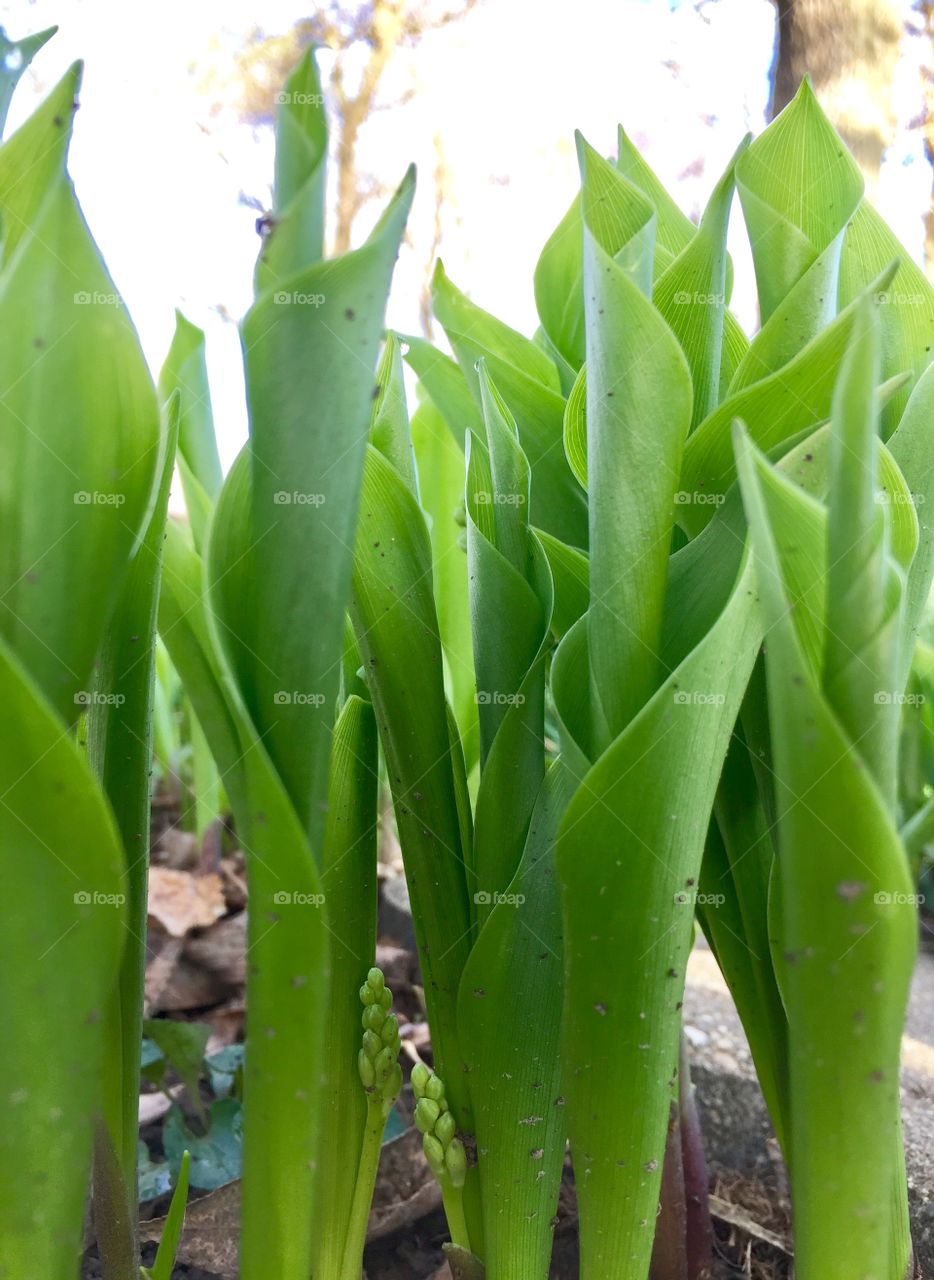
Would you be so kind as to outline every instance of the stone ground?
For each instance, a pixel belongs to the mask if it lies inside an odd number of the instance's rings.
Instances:
[[[781,1200],[786,1192],[785,1179],[740,1020],[713,957],[704,946],[693,951],[688,968],[684,1007],[685,1027],[690,1046],[692,1070],[711,1169],[730,1188],[738,1175],[750,1186],[761,1187],[764,1200]],[[924,951],[919,958],[903,1044],[902,1097],[911,1212],[917,1261],[924,1275],[934,1277],[934,954]],[[779,1219],[777,1237],[784,1237]]]

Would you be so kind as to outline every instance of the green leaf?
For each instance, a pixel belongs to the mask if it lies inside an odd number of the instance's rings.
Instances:
[[[451,1105],[463,1126],[469,1117],[453,1003],[469,949],[470,920],[465,876],[470,843],[462,829],[457,780],[459,745],[452,742],[444,691],[442,650],[432,591],[432,552],[424,518],[406,481],[372,445],[367,450],[354,562],[351,614],[380,731],[406,869],[437,1068],[448,1081]]]
[[[659,1194],[670,1107],[677,1094],[677,1063],[684,968],[692,938],[693,906],[710,810],[730,734],[761,637],[748,562],[721,570],[708,545],[679,552],[696,571],[710,565],[702,599],[691,575],[668,578],[672,520],[680,457],[691,416],[691,378],[679,342],[646,296],[645,247],[621,259],[615,243],[600,240],[606,217],[590,224],[588,200],[629,200],[623,177],[590,186],[591,168],[606,174],[605,162],[582,147],[590,496],[590,610],[564,637],[554,659],[552,683],[563,753],[581,780],[558,831],[558,867],[565,917],[564,1081],[580,1208],[582,1277],[625,1278],[648,1270]]]
[[[708,523],[736,475],[730,435],[733,420],[742,419],[758,446],[767,452],[808,428],[813,428],[829,418],[838,367],[850,340],[856,313],[855,302],[845,309],[784,367],[727,398],[694,432],[685,449],[679,489],[678,521],[692,537]],[[877,280],[873,293],[885,288],[895,269],[893,264]]]
[[[590,482],[590,561],[591,605],[588,639],[597,732],[605,747],[660,684],[662,673],[658,658],[668,559],[681,452],[691,416],[691,381],[688,367],[677,339],[634,280],[646,287],[645,249],[639,240],[626,249],[605,237],[617,225],[606,213],[607,202],[629,203],[625,179],[582,142],[580,152],[583,181],[585,303],[587,314],[587,427]],[[593,207],[602,211],[598,221],[591,218]]]
[[[53,26],[17,41],[11,40],[0,27],[0,134],[3,130],[12,98],[19,81],[37,53],[57,32],[58,26]]]
[[[466,432],[470,430],[479,431],[482,427],[482,416],[464,376],[456,362],[423,339],[404,335],[403,340],[406,344],[405,359],[417,376],[424,390],[438,408],[451,433],[463,452]]]
[[[655,282],[652,298],[655,306],[667,322],[681,345],[690,369],[693,390],[692,429],[718,405],[722,370],[722,354],[728,278],[727,231],[734,189],[734,169],[743,157],[747,143],[744,139],[712,194],[696,234],[687,246]]]
[[[232,751],[233,759],[223,775],[246,860],[250,903],[247,944],[251,960],[247,980],[248,1021],[244,1105],[251,1119],[244,1136],[241,1249],[241,1273],[246,1280],[266,1275],[271,1264],[285,1280],[303,1280],[309,1274],[316,1142],[320,1117],[316,1093],[322,1073],[329,962],[326,904],[314,855],[303,826],[249,714],[229,660],[231,639],[245,630],[243,611],[251,608],[253,592],[249,571],[251,494],[248,451],[243,452],[229,474],[215,510],[208,543],[205,602],[188,607],[208,648],[207,655],[192,655],[187,635],[178,657],[179,667],[191,662],[208,681],[202,722],[219,732],[215,752],[221,762]],[[222,712],[217,703],[217,679],[226,703]]]
[[[586,510],[584,497],[559,447],[563,428],[564,403],[556,368],[546,354],[535,344],[475,305],[448,278],[439,262],[432,281],[433,308],[448,337],[476,404],[480,406],[480,387],[475,365],[484,356],[490,373],[516,420],[520,442],[532,469],[532,521],[573,546],[586,546]]]
[[[170,1019],[146,1019],[143,1023],[144,1034],[157,1045],[164,1055],[168,1063],[184,1083],[190,1102],[200,1109],[199,1087],[205,1050],[211,1031],[209,1024],[186,1022]]]
[[[758,379],[787,361],[835,315],[838,272],[844,232],[862,197],[863,183],[859,168],[819,105],[806,77],[792,102],[752,144],[737,165],[737,183],[753,254],[763,326],[766,331],[773,316],[782,316],[781,358],[770,362],[767,369],[758,368],[755,342],[749,355]],[[752,380],[741,371],[736,378],[740,386]]]
[[[104,1062],[104,1010],[115,982],[126,935],[124,927],[126,892],[123,849],[113,819],[86,761],[43,696],[6,646],[0,643],[0,685],[6,730],[0,737],[0,855],[5,895],[17,908],[6,913],[0,936],[0,967],[8,977],[0,989],[0,1012],[5,1044],[0,1060],[0,1090],[7,1101],[9,1119],[0,1132],[0,1267],[12,1275],[57,1280],[73,1274],[82,1239],[93,1129]]]
[[[210,1107],[208,1132],[203,1135],[192,1132],[186,1124],[181,1111],[176,1107],[171,1109],[163,1127],[163,1143],[169,1165],[177,1179],[177,1188],[181,1185],[183,1168],[186,1162],[186,1155],[190,1160],[190,1181],[193,1188],[212,1191],[240,1177],[243,1145],[241,1104],[236,1099],[229,1098],[213,1102]]]
[[[223,478],[216,443],[205,355],[204,332],[176,310],[176,326],[171,345],[160,374],[158,387],[160,398],[166,402],[177,389],[180,397],[179,422],[179,454],[186,467],[181,472],[187,508],[192,519],[201,501],[198,491],[191,492],[193,479],[210,501],[216,500]]]
[[[859,302],[852,338],[840,370],[833,403],[831,441],[831,478],[829,498],[826,633],[823,661],[823,686],[828,701],[890,805],[894,804],[897,749],[900,711],[894,688],[899,651],[903,578],[887,553],[885,519],[878,497],[877,446],[878,412],[874,391],[879,375],[879,323],[876,310],[867,298]]]
[[[138,1142],[137,1162],[139,1197],[140,1203],[155,1199],[168,1193],[172,1184],[172,1176],[168,1163],[164,1161],[153,1162],[147,1144],[141,1138]]]
[[[900,689],[905,684],[918,630],[925,611],[934,572],[934,518],[930,505],[934,500],[934,453],[930,446],[931,423],[934,418],[934,373],[929,368],[919,380],[912,392],[898,426],[888,443],[892,457],[903,475],[918,519],[918,548],[909,566],[905,594],[904,634],[895,686]]]
[[[272,290],[284,291],[294,301],[296,294],[316,296],[316,290],[307,288],[307,281],[295,279],[296,274],[322,257],[324,237],[328,132],[322,93],[313,50],[308,49],[287,79],[277,99],[276,128],[276,162],[272,212],[260,225],[264,243],[257,262],[254,285],[257,297]]]
[[[166,1068],[166,1061],[164,1053],[154,1041],[144,1036],[141,1042],[140,1061],[140,1068],[143,1078],[154,1084],[159,1084],[164,1076]]]
[[[468,451],[466,498],[471,617],[481,744],[481,776],[476,802],[472,864],[475,914],[481,923],[488,916],[497,893],[505,890],[519,865],[530,819],[544,776],[544,697],[553,592],[547,560],[528,526],[530,468],[517,438],[514,420],[488,374],[484,363],[479,370],[487,445],[473,438]]]
[[[326,900],[331,941],[330,997],[324,1033],[327,1047],[321,1082],[321,1107],[315,1191],[316,1214],[328,1228],[314,1237],[312,1276],[337,1274],[343,1254],[367,1115],[366,1095],[359,1087],[356,1066],[361,1031],[359,990],[374,962],[376,944],[378,741],[372,706],[354,695],[348,698],[333,730],[321,886]]]
[[[191,541],[191,533],[187,526],[171,518],[167,523],[163,559],[163,574],[159,605],[159,631],[191,700],[208,740],[222,777],[231,793],[241,784],[239,779],[243,769],[235,714],[231,709],[220,661],[213,649],[204,597],[203,564]]]
[[[656,281],[687,248],[697,230],[689,218],[681,211],[625,132],[621,126],[618,131],[618,154],[617,167],[627,180],[647,197],[656,214],[656,237],[653,273]],[[723,320],[723,344],[721,354],[719,398],[721,399],[749,345],[748,340],[733,314],[726,310]],[[728,256],[726,263],[725,302],[729,302],[732,285],[732,267]]]
[[[552,618],[552,631],[556,641],[560,639],[586,611],[589,598],[589,564],[586,555],[574,548],[569,547],[541,530],[535,530],[536,535],[548,561],[552,577],[554,602]]]
[[[425,400],[414,413],[410,425],[420,481],[420,501],[429,521],[433,566],[433,581],[438,623],[446,664],[448,694],[463,745],[468,772],[478,758],[479,747],[474,667],[470,636],[467,570],[463,523],[465,476],[465,456],[446,425],[441,413],[430,400]]]
[[[244,1063],[245,1046],[241,1044],[232,1044],[206,1058],[205,1063],[210,1079],[212,1091],[217,1098],[224,1098],[233,1093],[235,1097],[242,1092],[242,1078]]]
[[[462,977],[457,1011],[467,1047],[470,1093],[475,1117],[484,1226],[484,1257],[489,1275],[505,1280],[543,1280],[549,1274],[554,1218],[563,1167],[566,1139],[559,1056],[562,989],[562,921],[554,864],[555,836],[558,823],[577,782],[560,757],[550,768],[541,785],[520,864],[487,915]]]
[[[177,1182],[153,1266],[147,1272],[144,1268],[143,1273],[147,1280],[171,1280],[176,1256],[183,1226],[188,1194],[190,1163],[190,1153],[186,1150],[183,1154]]]
[[[307,1277],[310,1267],[313,1164],[318,1118],[314,1100],[321,1069],[328,960],[322,891],[309,845],[250,720],[228,667],[221,635],[227,636],[229,608],[237,602],[244,557],[238,540],[248,533],[250,504],[248,458],[244,453],[234,466],[219,500],[208,545],[212,564],[226,567],[206,571],[203,595],[201,563],[180,527],[170,522],[166,544],[166,568],[160,625],[220,765],[245,852],[251,904],[248,943],[252,960],[248,976],[249,1023],[244,1092],[251,1123],[245,1135],[241,1260],[243,1275],[263,1276],[272,1254],[284,1277]],[[231,595],[221,597],[218,580]],[[281,1224],[271,1236],[269,1221]]]
[[[812,658],[802,650],[785,581],[782,550],[803,538],[793,508],[770,513],[764,497],[782,483],[739,431],[737,445],[743,495],[753,534],[759,587],[769,625],[767,665],[770,720],[773,734],[780,849],[780,911],[773,912],[774,948],[782,957],[782,993],[788,1014],[791,1092],[791,1175],[796,1217],[796,1260],[802,1276],[867,1273],[896,1279],[906,1272],[907,1254],[904,1169],[899,1147],[899,1059],[901,1031],[916,946],[916,923],[906,859],[882,797],[822,687]],[[864,594],[875,589],[863,578]],[[830,502],[841,500],[838,485]]]
[[[149,719],[151,627],[158,562],[152,562],[168,488],[154,489],[170,468],[171,433],[160,434],[156,398],[135,332],[84,223],[64,167],[80,69],[74,66],[25,125],[0,148],[0,190],[5,232],[0,280],[0,320],[7,321],[0,370],[6,389],[0,414],[6,449],[0,493],[0,580],[5,610],[0,621],[0,680],[13,754],[0,768],[5,794],[1,837],[5,880],[18,906],[4,929],[3,968],[13,974],[0,1015],[13,1042],[4,1062],[2,1086],[23,1108],[0,1147],[0,1187],[10,1215],[0,1225],[0,1269],[41,1278],[70,1273],[80,1239],[93,1136],[101,1183],[98,1206],[109,1200],[112,1240],[100,1244],[130,1257],[135,1196],[139,953],[130,957],[115,989],[127,930],[139,935],[139,873],[128,883],[124,846],[139,838],[148,801],[149,745],[125,741],[120,749],[141,760],[136,775],[128,764],[118,799],[118,823],[69,732],[87,707],[94,755],[95,725],[131,725],[145,735]],[[138,648],[115,679],[110,661],[128,640],[130,618],[140,625]],[[115,1003],[127,993],[125,1026],[114,1020]],[[109,1126],[97,1116],[105,1076]]]
[[[655,1221],[670,1102],[677,1095],[676,1068],[684,971],[692,938],[693,908],[709,814],[727,745],[761,633],[752,596],[748,563],[715,623],[584,777],[565,814],[558,838],[558,868],[564,898],[566,961],[563,1054],[569,1128],[581,1209],[581,1276],[624,1280],[647,1269],[653,1237],[640,1223]],[[563,723],[562,749],[586,757],[587,742],[572,741],[572,728],[587,698],[577,690],[578,712],[567,697],[575,667],[573,629],[563,640],[555,663],[554,692]],[[558,663],[566,649],[567,672],[559,678]]]
[[[141,1041],[146,954],[153,699],[157,606],[165,525],[178,431],[178,400],[168,405],[157,464],[158,488],[145,532],[132,557],[96,667],[86,722],[87,751],[112,808],[124,846],[127,869],[127,941],[118,986],[108,1007],[106,1033],[109,1046],[101,1088],[102,1109],[124,1181],[131,1210],[136,1204],[135,1178]]]
[[[64,171],[83,70],[82,63],[74,63],[39,106],[18,130],[7,138],[0,149],[0,196],[3,208],[3,228],[2,261],[5,267],[11,262],[20,243],[36,231],[36,218],[56,176]]]
[[[840,270],[839,299],[841,308],[847,306],[868,288],[877,292],[880,307],[882,354],[882,376],[887,379],[905,372],[910,374],[909,380],[893,397],[883,415],[883,438],[888,438],[899,421],[915,383],[931,363],[934,350],[934,290],[922,270],[867,201],[863,200],[849,224],[844,242]],[[897,258],[897,272],[883,283],[875,283],[881,272]]]
[[[401,346],[398,338],[391,330],[387,335],[377,371],[375,395],[370,428],[370,441],[393,465],[414,492],[417,487],[414,452],[410,432],[403,373]]]
[[[656,235],[655,244],[656,264],[653,272],[660,276],[687,247],[697,230],[690,218],[681,211],[623,128],[619,125],[617,168],[627,181],[646,197],[655,214]]]
[[[280,303],[269,293],[261,295],[242,323],[251,432],[246,466],[251,470],[250,539],[236,552],[247,557],[237,574],[250,583],[246,596],[234,605],[225,635],[230,661],[255,726],[316,849],[320,848],[323,820],[321,804],[327,781],[327,743],[340,678],[334,655],[340,650],[344,611],[349,592],[354,528],[386,294],[414,188],[414,176],[410,171],[365,246],[336,260],[308,266],[292,279],[301,297],[325,297],[323,304]],[[314,590],[308,589],[307,564],[315,564]]]
[[[0,490],[0,587],[4,600],[0,633],[28,668],[64,722],[73,723],[89,700],[92,667],[108,617],[116,602],[130,556],[141,534],[153,496],[160,438],[156,398],[134,329],[89,235],[64,172],[59,172],[51,181],[26,237],[0,272],[0,318],[7,336],[0,349],[0,381],[8,389],[0,407],[0,426],[5,442],[5,463]],[[0,201],[6,196],[4,154],[29,126],[0,148]],[[25,486],[43,501],[22,499]]]
[[[543,326],[553,344],[574,369],[579,369],[585,358],[584,278],[582,263],[584,216],[579,198],[574,203],[544,248],[536,272],[536,300]],[[631,183],[614,183],[612,167],[608,165],[591,167],[589,192],[581,195],[594,231],[603,243],[616,245],[625,269],[636,263],[641,273],[641,288],[650,293],[656,226],[653,207]]]
[[[741,732],[737,731],[728,751],[715,803],[715,818],[708,835],[700,883],[699,918],[740,1013],[773,1125],[783,1150],[788,1151],[788,1070],[787,1021],[772,963],[768,924],[768,895],[773,866],[772,837],[759,798],[749,750]]]

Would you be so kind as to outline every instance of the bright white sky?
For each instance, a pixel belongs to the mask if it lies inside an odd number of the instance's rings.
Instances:
[[[362,166],[391,187],[414,158],[421,181],[388,319],[400,330],[418,332],[418,304],[434,222],[435,135],[442,138],[452,188],[443,219],[442,256],[449,274],[482,305],[528,333],[535,325],[531,277],[539,251],[576,191],[575,127],[606,155],[614,152],[616,123],[622,122],[685,209],[696,214],[744,132],[763,128],[776,11],[769,0],[717,0],[702,7],[659,0],[484,0],[466,19],[428,36],[416,50],[401,51],[387,76],[384,99],[408,99],[373,116],[361,144]],[[242,125],[224,104],[223,87],[204,89],[210,77],[222,77],[260,17],[265,34],[284,33],[313,6],[282,0],[167,0],[155,7],[110,0],[0,0],[0,21],[12,38],[58,23],[61,29],[24,78],[10,116],[14,127],[76,57],[87,62],[71,165],[86,216],[139,329],[148,360],[157,374],[172,335],[176,305],[207,332],[215,415],[223,459],[228,465],[247,434],[236,320],[249,306],[257,213],[241,197],[268,199],[272,160],[272,131]],[[905,130],[887,161],[879,204],[912,253],[921,256],[923,214],[932,186],[918,131]],[[737,208],[734,212],[735,305],[744,323],[755,322],[752,278]],[[917,51],[907,43],[898,90],[898,108],[905,124],[920,111]],[[361,237],[379,210],[375,203],[358,220]]]

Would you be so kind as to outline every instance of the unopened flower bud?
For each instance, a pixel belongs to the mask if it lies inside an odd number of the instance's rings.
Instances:
[[[445,1111],[439,1116],[434,1126],[433,1132],[445,1148],[447,1147],[455,1135],[456,1131],[456,1124],[453,1116],[449,1111]]]
[[[388,1079],[392,1069],[395,1064],[395,1055],[389,1046],[382,1048],[376,1056],[373,1064],[378,1084],[383,1085]]]
[[[362,1023],[365,1028],[373,1031],[379,1033],[386,1019],[386,1014],[378,1004],[374,1004],[365,1008],[362,1017]]]
[[[423,1150],[427,1161],[435,1177],[441,1179],[445,1172],[445,1153],[439,1141],[432,1134],[426,1134],[423,1138]]]
[[[363,1050],[369,1059],[375,1059],[377,1055],[383,1047],[380,1037],[374,1032],[370,1030],[365,1030],[362,1039]]]
[[[384,1108],[386,1115],[399,1096],[403,1084],[401,1067],[398,1062],[394,1062],[381,1091],[384,1103]]]
[[[440,1109],[435,1101],[426,1097],[420,1099],[416,1105],[414,1116],[414,1121],[417,1128],[424,1134],[430,1133],[440,1114]]]
[[[367,1090],[371,1089],[375,1086],[376,1077],[374,1065],[363,1049],[358,1052],[358,1068],[362,1083]]]
[[[455,1136],[448,1146],[444,1154],[444,1163],[454,1189],[459,1189],[463,1187],[466,1181],[467,1165],[466,1152],[462,1142]]]

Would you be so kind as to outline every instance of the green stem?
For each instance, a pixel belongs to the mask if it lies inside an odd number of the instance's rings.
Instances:
[[[462,1189],[454,1188],[447,1178],[441,1184],[443,1204],[452,1243],[465,1250],[470,1251],[469,1236],[464,1208],[464,1199]]]
[[[382,1100],[369,1100],[366,1126],[364,1133],[339,1280],[360,1280],[370,1210],[378,1169],[385,1122]]]
[[[102,1271],[107,1280],[139,1280],[139,1254],[136,1229],[137,1208],[135,1201],[130,1201],[125,1176],[106,1121],[100,1116],[96,1123],[93,1161],[94,1219]]]

